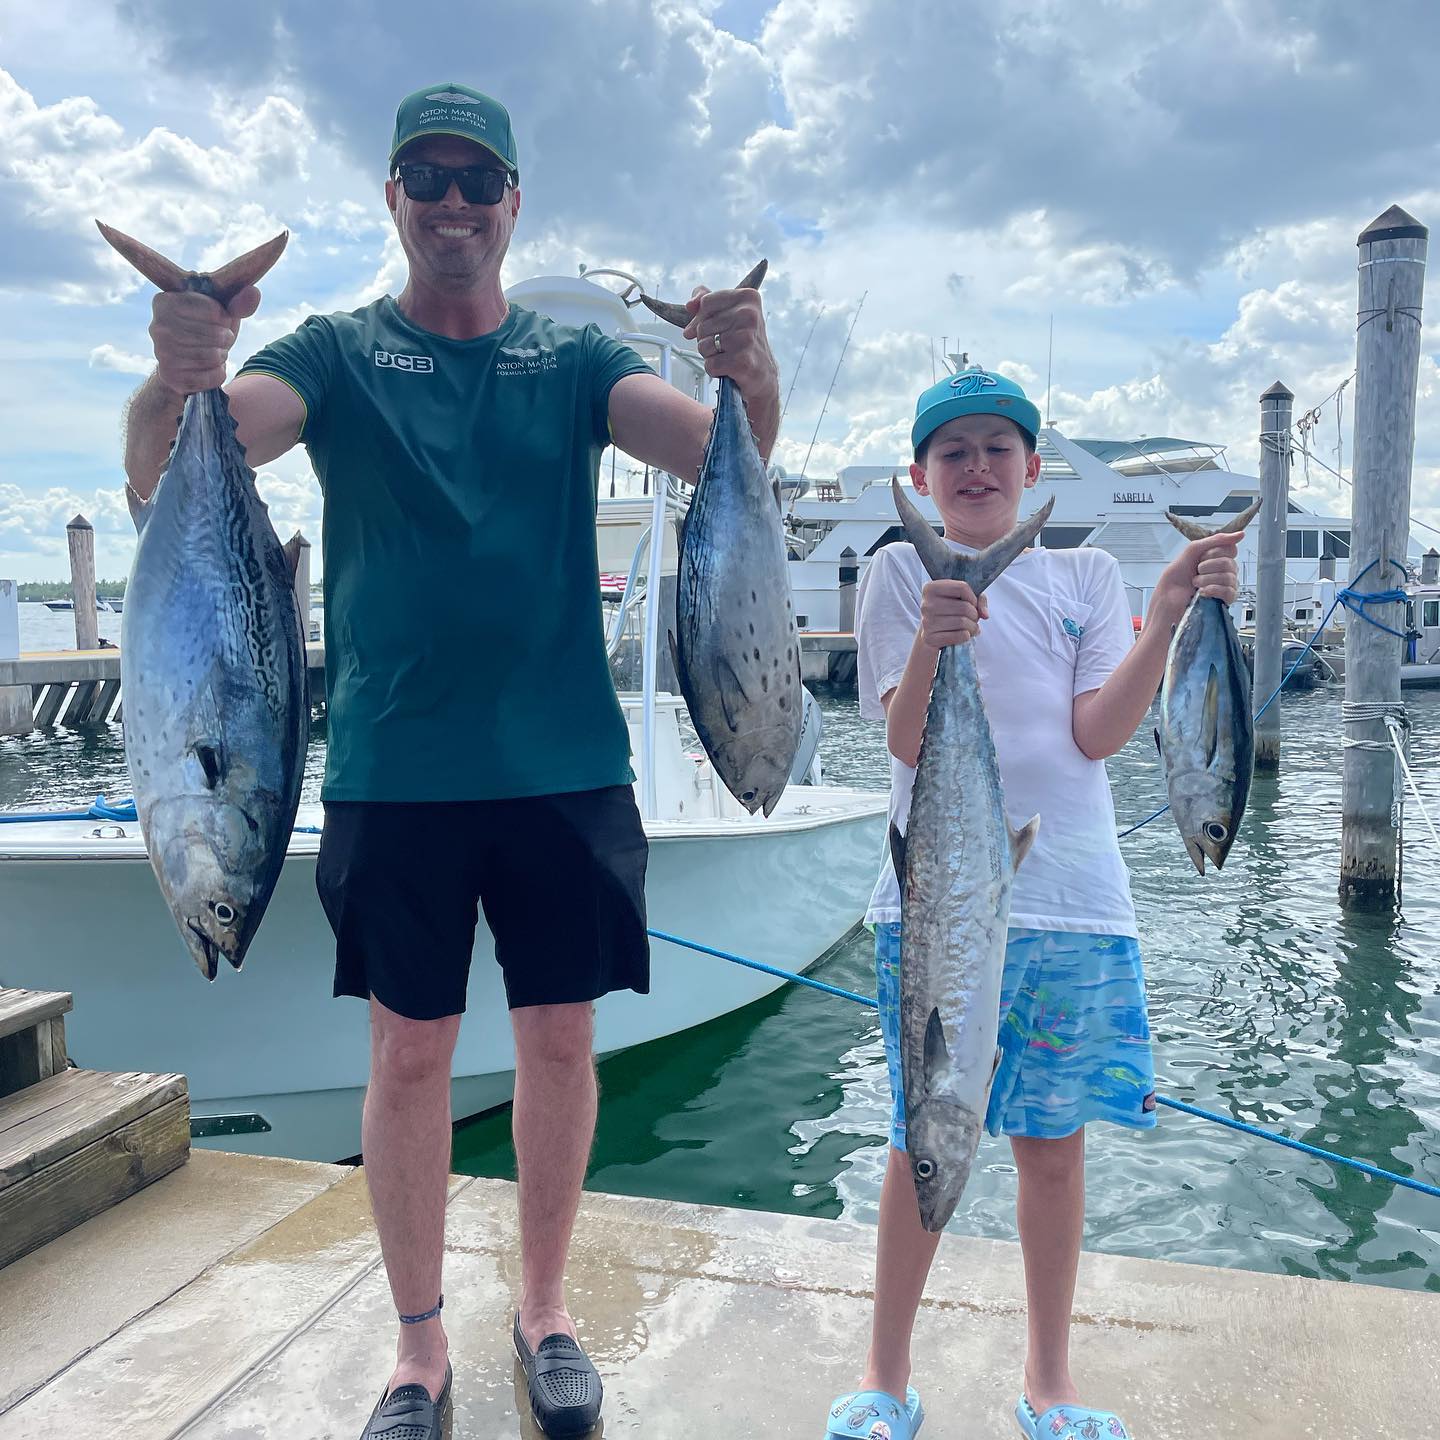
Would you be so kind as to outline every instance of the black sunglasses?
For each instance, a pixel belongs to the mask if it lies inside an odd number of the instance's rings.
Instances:
[[[464,200],[470,204],[494,205],[499,202],[510,179],[508,172],[487,166],[451,167],[421,162],[408,162],[397,165],[396,172],[407,197],[414,202],[431,203],[439,201],[447,194],[452,183],[457,184]]]

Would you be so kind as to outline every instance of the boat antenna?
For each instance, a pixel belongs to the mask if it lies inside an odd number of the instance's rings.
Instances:
[[[1053,422],[1051,408],[1051,389],[1053,370],[1053,354],[1054,318],[1052,312],[1050,316],[1049,333],[1049,350],[1047,362],[1047,385],[1045,411],[1045,423],[1047,427],[1052,426]]]
[[[932,385],[937,382],[935,359],[935,349],[932,335],[930,338],[930,353],[932,376]]]
[[[826,307],[822,305],[813,320],[805,342],[799,357],[785,401],[782,407],[781,422],[783,422],[793,390],[798,379],[798,375],[819,319],[823,316]]]
[[[804,478],[810,457],[831,395],[859,315],[868,294],[868,290],[863,294],[853,318],[833,374],[810,444],[799,478]]]

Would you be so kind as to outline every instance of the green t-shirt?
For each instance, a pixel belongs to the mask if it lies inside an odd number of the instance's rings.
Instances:
[[[608,395],[616,380],[649,369],[637,354],[590,326],[575,330],[513,305],[498,331],[462,342],[421,330],[387,297],[353,313],[315,316],[247,361],[242,373],[267,373],[291,386],[306,406],[302,438],[324,493],[323,545],[328,741],[325,800],[458,801],[568,792],[630,782],[628,734],[608,669],[598,584],[595,515],[600,454],[608,442]]]

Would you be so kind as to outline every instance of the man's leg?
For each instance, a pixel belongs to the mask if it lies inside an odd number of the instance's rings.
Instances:
[[[516,1078],[512,1123],[518,1170],[522,1264],[521,1329],[532,1349],[546,1336],[560,1332],[575,1338],[576,1332],[564,1298],[564,1273],[570,1239],[594,1134],[597,1109],[597,1085],[593,1056],[593,1005],[587,1002],[522,1007],[511,1012],[516,1052]]]
[[[1084,1128],[1060,1139],[1010,1137],[1018,1172],[1017,1218],[1025,1269],[1028,1341],[1024,1375],[1025,1395],[1038,1415],[1055,1405],[1079,1400],[1069,1367],[1068,1343],[1084,1218]]]
[[[364,1107],[362,1138],[367,1184],[394,1302],[400,1314],[421,1314],[433,1308],[441,1294],[446,1192],[451,1156],[450,1071],[461,1016],[419,1022],[398,1014],[371,997],[371,1074]],[[423,1384],[433,1399],[438,1395],[445,1379],[448,1345],[440,1317],[416,1325],[400,1325],[396,1365],[388,1388],[414,1382]]]

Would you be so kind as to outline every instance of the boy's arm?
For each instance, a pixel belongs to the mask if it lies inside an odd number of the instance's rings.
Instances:
[[[1162,573],[1151,600],[1145,626],[1131,650],[1100,687],[1075,696],[1072,712],[1072,734],[1078,748],[1091,760],[1103,760],[1124,748],[1147,713],[1162,680],[1172,631],[1195,593],[1221,599],[1228,607],[1238,595],[1238,569],[1234,555],[1239,533],[1214,534],[1188,544]]]
[[[967,642],[977,633],[980,620],[989,617],[984,595],[977,600],[970,586],[963,581],[941,580],[928,582],[921,591],[921,620],[900,683],[880,698],[886,713],[887,745],[892,755],[913,768],[917,764],[930,693],[941,648]]]

